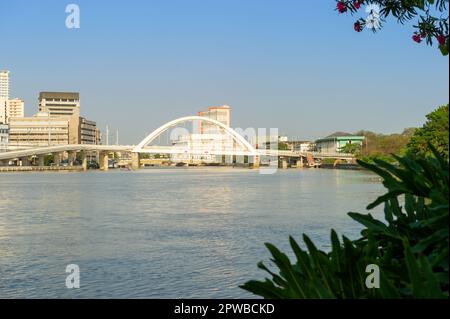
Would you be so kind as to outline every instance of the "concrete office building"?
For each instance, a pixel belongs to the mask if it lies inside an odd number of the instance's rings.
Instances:
[[[69,117],[74,116],[80,116],[80,98],[78,92],[39,92],[39,112],[44,112],[49,113],[51,117],[58,117],[65,116]]]
[[[9,85],[9,71],[5,70],[0,70],[0,98],[7,100],[9,99],[10,88]]]
[[[69,122],[69,133],[68,144],[100,144],[100,134],[96,126],[96,122],[85,119],[87,118],[80,117],[80,96],[78,92],[39,92],[39,111],[42,112],[48,113],[51,118],[67,118]]]
[[[96,145],[101,143],[100,137],[100,133],[96,125],[95,121],[86,120],[88,119],[81,117],[79,119],[79,127],[78,131],[79,135],[79,143],[82,144],[92,144]]]
[[[100,144],[100,133],[96,126],[96,123],[80,117],[51,117],[48,113],[40,112],[32,117],[11,118],[9,123],[10,127],[10,146],[15,149],[36,147],[53,145],[72,144]]]
[[[69,119],[63,117],[55,118],[50,117],[48,113],[41,112],[31,117],[11,118],[9,122],[9,150],[37,147],[42,147],[52,145],[58,145],[69,144]]]

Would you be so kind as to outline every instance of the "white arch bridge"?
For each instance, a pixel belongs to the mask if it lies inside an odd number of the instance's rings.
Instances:
[[[131,167],[135,169],[139,168],[141,154],[178,154],[188,156],[247,156],[254,167],[259,165],[261,156],[279,157],[283,160],[289,159],[308,160],[314,159],[333,158],[344,160],[352,160],[354,155],[339,153],[329,154],[309,152],[282,151],[275,149],[258,149],[253,146],[241,135],[231,128],[216,120],[199,116],[188,116],[173,120],[163,125],[152,132],[137,145],[102,145],[78,144],[54,145],[21,149],[0,153],[0,166],[16,161],[24,166],[34,165],[40,167],[44,166],[44,157],[50,154],[54,155],[56,166],[60,165],[60,156],[63,152],[68,154],[68,161],[72,166],[78,152],[82,155],[82,168],[87,170],[87,162],[86,153],[97,153],[100,169],[107,170],[109,152],[131,153]],[[171,139],[180,138],[181,142],[163,146],[155,144],[162,135],[167,133],[171,128],[175,128],[185,123],[200,123],[198,134],[175,135],[181,132],[173,129]],[[205,140],[217,139],[219,135],[221,143],[205,143]],[[214,133],[203,131],[206,126]]]

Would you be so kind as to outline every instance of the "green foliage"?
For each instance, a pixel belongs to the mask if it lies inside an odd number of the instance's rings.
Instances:
[[[362,145],[357,143],[348,143],[340,149],[340,152],[344,153],[348,153],[353,154],[357,156],[361,153]]]
[[[280,269],[277,274],[261,262],[257,266],[271,275],[271,279],[267,278],[263,281],[249,281],[240,287],[264,298],[448,298],[449,280],[448,274],[449,262],[448,256],[449,248],[449,162],[431,146],[432,156],[425,158],[417,158],[410,155],[402,157],[394,156],[399,165],[394,165],[377,159],[371,164],[359,160],[359,164],[379,175],[383,180],[383,184],[387,189],[387,193],[380,197],[366,208],[371,209],[384,203],[384,222],[377,220],[370,214],[349,213],[350,217],[364,226],[359,239],[351,240],[343,236],[341,241],[334,230],[331,231],[331,250],[327,252],[317,248],[307,235],[302,236],[307,249],[302,249],[291,236],[290,244],[297,260],[292,264],[287,256],[271,244],[265,244],[272,256],[272,262]],[[366,267],[370,264],[378,265],[380,270],[380,289],[370,289],[366,287],[365,282],[367,276]],[[404,197],[404,205],[400,204],[400,197]]]
[[[415,131],[415,128],[408,128],[398,135],[397,133],[385,135],[363,130],[354,134],[365,136],[365,141],[361,153],[357,155],[359,158],[370,162],[374,159],[378,158],[390,162],[394,162],[394,159],[391,154],[401,155],[405,153],[406,147]]]
[[[140,158],[143,159],[148,159],[152,156],[149,155],[151,154],[144,153],[140,154]]]
[[[83,159],[86,155],[86,151],[82,150],[76,154],[76,161],[80,163],[81,163]]]
[[[427,121],[422,128],[417,129],[411,139],[407,146],[408,153],[419,155],[428,155],[432,153],[428,145],[430,144],[434,146],[441,154],[447,157],[449,156],[449,104],[440,107],[426,116],[427,117]]]
[[[54,163],[54,156],[52,155],[45,155],[44,160],[44,165],[46,166],[50,166],[51,163]]]
[[[282,150],[286,151],[290,149],[289,148],[287,144],[283,142],[279,142],[278,145],[278,150]]]
[[[321,163],[324,164],[333,164],[335,163],[337,159],[335,158],[325,158],[321,160]]]

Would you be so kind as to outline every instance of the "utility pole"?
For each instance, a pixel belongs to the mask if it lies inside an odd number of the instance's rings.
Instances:
[[[116,145],[119,145],[119,131],[117,128],[116,133]]]
[[[109,129],[107,124],[106,129],[106,145],[109,145]]]

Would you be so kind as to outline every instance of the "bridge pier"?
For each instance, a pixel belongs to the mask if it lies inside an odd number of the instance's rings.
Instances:
[[[100,170],[107,171],[109,167],[108,166],[109,163],[108,162],[109,158],[108,153],[107,151],[103,151],[99,152],[99,162]]]
[[[260,157],[259,155],[255,155],[253,158],[253,168],[259,168],[260,166]]]
[[[303,158],[301,155],[300,157],[296,162],[296,168],[303,168]]]
[[[81,156],[82,162],[82,167],[84,171],[86,171],[88,167],[87,166],[87,157],[86,152],[82,152]]]
[[[36,161],[38,166],[45,166],[45,156],[43,155],[39,155],[38,157],[37,155]]]
[[[140,153],[132,152],[131,155],[131,168],[134,170],[140,169]]]
[[[280,161],[280,168],[285,169],[289,168],[288,167],[288,162],[287,158],[283,157],[281,157],[279,163]]]
[[[69,166],[73,166],[76,159],[76,151],[69,151],[68,154],[68,162]]]
[[[20,158],[21,162],[21,166],[31,166],[31,165],[30,161],[28,157],[24,157]]]
[[[61,160],[61,154],[60,152],[57,152],[52,154],[53,156],[53,162],[55,165],[56,166],[60,166]]]

